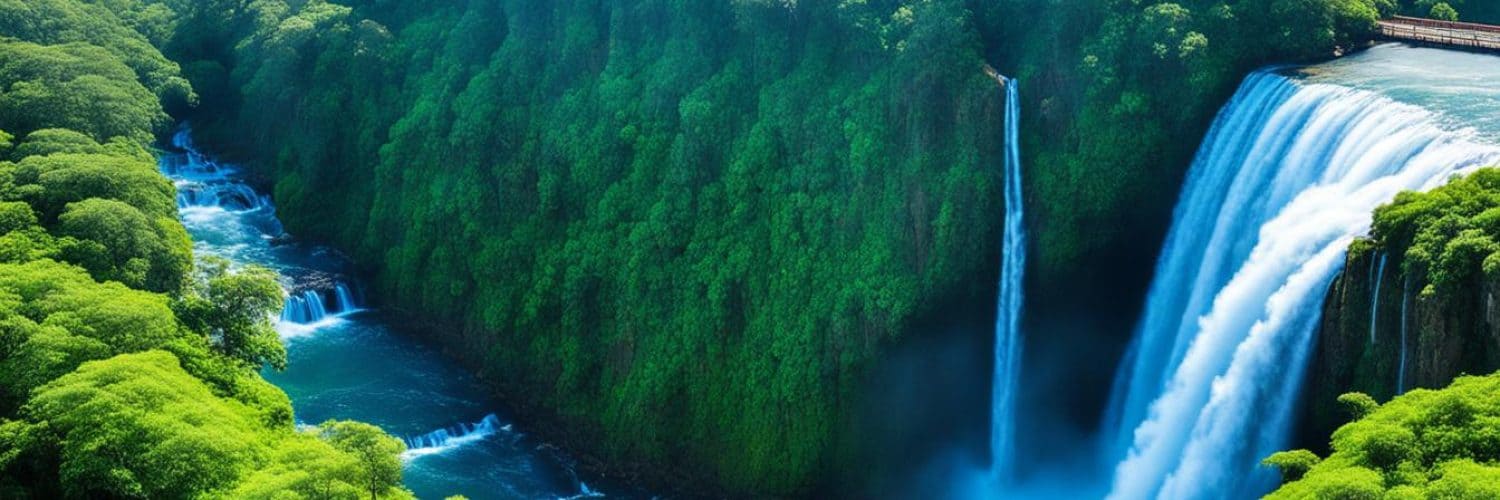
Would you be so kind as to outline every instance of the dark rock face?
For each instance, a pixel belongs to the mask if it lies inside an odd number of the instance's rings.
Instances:
[[[1389,255],[1385,273],[1371,272],[1380,256],[1376,251],[1350,256],[1343,272],[1332,284],[1324,304],[1323,317],[1304,387],[1302,423],[1297,445],[1318,450],[1326,448],[1329,434],[1350,419],[1335,399],[1346,392],[1363,392],[1382,402],[1408,390],[1445,387],[1457,376],[1488,374],[1500,368],[1500,309],[1496,305],[1500,284],[1480,278],[1445,293],[1431,289],[1422,270],[1408,270],[1403,254]],[[1403,367],[1402,346],[1406,357]]]
[[[329,292],[334,291],[338,285],[351,283],[348,277],[338,273],[319,271],[305,271],[301,272],[288,272],[293,281],[289,289],[290,294],[298,294],[306,291]]]

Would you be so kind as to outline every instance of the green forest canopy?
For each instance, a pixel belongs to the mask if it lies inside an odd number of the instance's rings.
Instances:
[[[1483,377],[1459,377],[1447,388],[1439,390],[1418,389],[1380,406],[1364,394],[1352,393],[1340,398],[1353,410],[1356,420],[1338,429],[1332,437],[1332,454],[1324,460],[1305,450],[1279,453],[1267,459],[1266,464],[1280,468],[1289,481],[1266,498],[1273,499],[1324,498],[1500,498],[1500,430],[1500,374]]]
[[[410,497],[400,485],[401,442],[366,424],[332,421],[305,433],[294,430],[291,405],[284,393],[259,378],[261,366],[284,367],[286,353],[268,319],[281,305],[282,293],[271,272],[254,268],[231,270],[220,261],[193,263],[190,237],[178,221],[174,188],[158,171],[148,147],[169,124],[162,104],[189,105],[196,97],[175,65],[160,54],[146,37],[102,5],[70,0],[0,0],[0,498],[193,498],[205,496],[244,498],[317,498]]]

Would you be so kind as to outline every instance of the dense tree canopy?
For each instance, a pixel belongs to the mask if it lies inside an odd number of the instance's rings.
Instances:
[[[194,96],[176,67],[147,41],[163,41],[170,31],[166,7],[125,0],[92,3],[75,0],[0,0],[0,177],[0,498],[160,498],[251,497],[300,498],[410,497],[399,485],[399,442],[370,426],[355,427],[366,445],[344,447],[322,431],[296,432],[287,395],[259,378],[260,366],[284,367],[286,354],[269,320],[283,298],[274,274],[262,269],[229,269],[221,262],[206,262],[195,270],[189,237],[177,218],[174,187],[159,173],[147,147],[168,122],[161,103],[190,104]]]
[[[1416,390],[1370,410],[1333,433],[1331,455],[1323,460],[1304,450],[1279,453],[1267,459],[1265,464],[1279,467],[1289,482],[1266,498],[1275,499],[1326,498],[1492,498],[1500,496],[1500,397],[1500,374],[1486,377],[1461,377],[1442,390]]]
[[[1423,274],[1427,285],[1421,292],[1427,296],[1477,289],[1481,278],[1500,279],[1500,212],[1500,169],[1483,169],[1426,193],[1404,192],[1391,203],[1380,207],[1375,214],[1371,242],[1356,247],[1356,251],[1386,251],[1401,256],[1403,271]]]

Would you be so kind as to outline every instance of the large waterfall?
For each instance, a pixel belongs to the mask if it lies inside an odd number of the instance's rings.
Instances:
[[[995,329],[995,364],[992,385],[991,453],[992,457],[991,474],[997,485],[1002,487],[1011,481],[1013,475],[1015,448],[1016,395],[1021,361],[1021,345],[1020,318],[1022,309],[1023,277],[1026,255],[1026,241],[1019,141],[1019,98],[1018,81],[1005,78],[1006,99],[1005,120],[1005,217],[997,317]]]
[[[1239,498],[1260,495],[1273,485],[1276,476],[1257,461],[1287,445],[1291,419],[1327,287],[1344,263],[1345,248],[1369,229],[1372,211],[1401,191],[1429,189],[1446,181],[1451,175],[1500,160],[1500,151],[1473,141],[1471,134],[1446,131],[1433,112],[1354,87],[1295,80],[1273,70],[1251,74],[1217,118],[1189,171],[1148,297],[1131,355],[1125,362],[1108,422],[1118,422],[1105,436],[1106,463],[1113,466],[1111,498]]]

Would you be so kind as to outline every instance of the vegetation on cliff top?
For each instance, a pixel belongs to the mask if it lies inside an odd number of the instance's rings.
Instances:
[[[245,498],[356,498],[375,495],[403,498],[397,459],[402,444],[374,427],[332,421],[312,433],[295,432],[287,395],[259,378],[261,366],[285,366],[285,352],[268,316],[281,306],[281,290],[267,270],[230,270],[222,262],[193,263],[189,236],[178,221],[173,187],[159,172],[147,147],[167,124],[163,102],[185,107],[196,99],[187,82],[150,42],[102,6],[71,0],[0,0],[0,293],[0,498],[192,498],[210,496]]]
[[[1288,482],[1267,497],[1271,499],[1328,498],[1500,498],[1500,413],[1500,374],[1483,377],[1461,377],[1442,390],[1417,390],[1378,406],[1366,395],[1353,393],[1341,398],[1358,418],[1333,433],[1331,454],[1324,460],[1305,450],[1279,453],[1266,459],[1265,464],[1280,468]]]
[[[1392,203],[1381,207],[1375,213],[1371,242],[1356,247],[1355,251],[1373,249],[1402,254],[1402,270],[1424,274],[1426,286],[1420,292],[1426,296],[1474,291],[1481,288],[1480,278],[1500,279],[1500,169],[1482,169],[1426,193],[1408,192],[1400,194]]]

